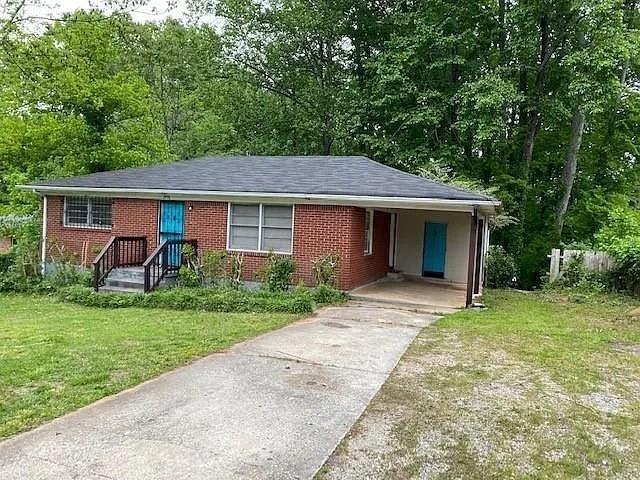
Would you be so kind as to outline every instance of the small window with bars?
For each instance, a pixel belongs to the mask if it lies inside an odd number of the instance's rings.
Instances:
[[[64,225],[70,227],[93,228],[104,229],[112,227],[112,200],[109,198],[75,197],[65,197],[64,208]]]

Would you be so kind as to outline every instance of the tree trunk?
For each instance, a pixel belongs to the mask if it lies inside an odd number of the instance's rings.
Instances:
[[[533,155],[535,140],[538,132],[540,117],[538,111],[531,111],[527,113],[526,131],[522,149],[522,177],[528,184],[529,182],[530,169]]]
[[[561,239],[565,218],[569,203],[574,182],[576,178],[578,154],[581,146],[585,123],[585,114],[581,109],[577,109],[572,117],[570,136],[568,148],[565,158],[564,166],[562,176],[562,194],[558,202],[556,210],[556,232],[558,240]]]

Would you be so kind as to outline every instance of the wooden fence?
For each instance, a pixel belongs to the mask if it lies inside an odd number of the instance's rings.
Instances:
[[[553,282],[561,277],[566,267],[571,260],[581,258],[588,270],[596,272],[606,272],[614,269],[614,260],[607,253],[599,251],[577,250],[570,250],[568,249],[563,252],[559,249],[552,249],[551,253],[549,256],[550,260],[549,281]]]

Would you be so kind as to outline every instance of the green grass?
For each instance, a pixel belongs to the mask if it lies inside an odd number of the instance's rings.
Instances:
[[[466,310],[443,318],[422,331],[359,421],[322,470],[321,478],[349,478],[354,471],[371,478],[415,478],[428,473],[428,477],[437,479],[536,478],[640,478],[640,319],[631,317],[628,313],[639,305],[629,298],[610,295],[579,295],[568,293],[521,293],[509,291],[490,291],[485,298],[489,308],[483,311]]]
[[[618,343],[640,344],[640,322],[629,317],[628,312],[636,306],[635,302],[627,297],[602,294],[585,297],[577,295],[550,292],[530,294],[504,291],[493,291],[486,296],[489,309],[481,312],[464,311],[442,319],[437,325],[441,329],[451,329],[467,341],[476,339],[490,343],[493,348],[504,349],[513,357],[544,369],[557,381],[574,392],[587,392],[599,381],[631,365],[640,366],[640,358],[627,355],[622,356],[631,363],[619,362],[621,356],[611,347]]]
[[[0,438],[25,430],[111,394],[115,393],[209,353],[226,347],[245,339],[287,324],[300,317],[292,314],[225,314],[130,308],[113,310],[83,307],[59,302],[45,296],[0,295]]]

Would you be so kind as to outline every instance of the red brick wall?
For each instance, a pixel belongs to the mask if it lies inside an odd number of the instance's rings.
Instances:
[[[55,259],[59,256],[61,251],[80,260],[84,242],[88,242],[88,263],[89,265],[111,236],[124,235],[147,235],[149,253],[156,247],[158,216],[158,200],[114,198],[112,206],[112,229],[92,229],[63,226],[63,216],[64,202],[63,197],[55,196],[48,196],[47,201],[47,246],[48,256]]]
[[[297,265],[297,278],[308,284],[313,284],[312,262],[325,254],[338,254],[341,260],[339,275],[337,281],[339,287],[345,289],[351,289],[349,263],[351,258],[352,250],[350,243],[351,239],[351,227],[357,209],[345,206],[307,205],[300,204],[295,206],[294,219],[294,230],[293,255]]]
[[[356,208],[356,216],[351,226],[351,243],[352,251],[350,256],[348,284],[353,287],[365,284],[385,276],[389,270],[388,262],[389,258],[390,226],[390,213],[375,211],[374,216],[372,254],[367,256],[363,255],[365,247],[364,229],[365,225],[365,210]]]
[[[383,277],[387,271],[389,240],[390,216],[383,212],[376,212],[374,218],[374,239],[372,255],[364,256],[364,232],[365,210],[357,207],[318,205],[295,205],[294,210],[294,224],[293,257],[297,266],[295,282],[302,281],[307,284],[313,284],[312,261],[324,254],[335,253],[341,257],[341,267],[338,279],[338,287],[345,289],[350,289]],[[149,251],[156,246],[159,201],[153,200],[129,199],[114,199],[112,214],[113,226],[111,230],[97,230],[62,227],[63,202],[61,197],[48,197],[48,234],[50,246],[54,242],[64,245],[67,252],[75,252],[79,258],[84,240],[90,243],[90,261],[112,235],[148,235]],[[226,249],[228,207],[226,202],[186,201],[185,206],[185,238],[198,240],[199,251]],[[245,280],[255,280],[257,271],[264,266],[268,254],[245,252],[243,270]]]

